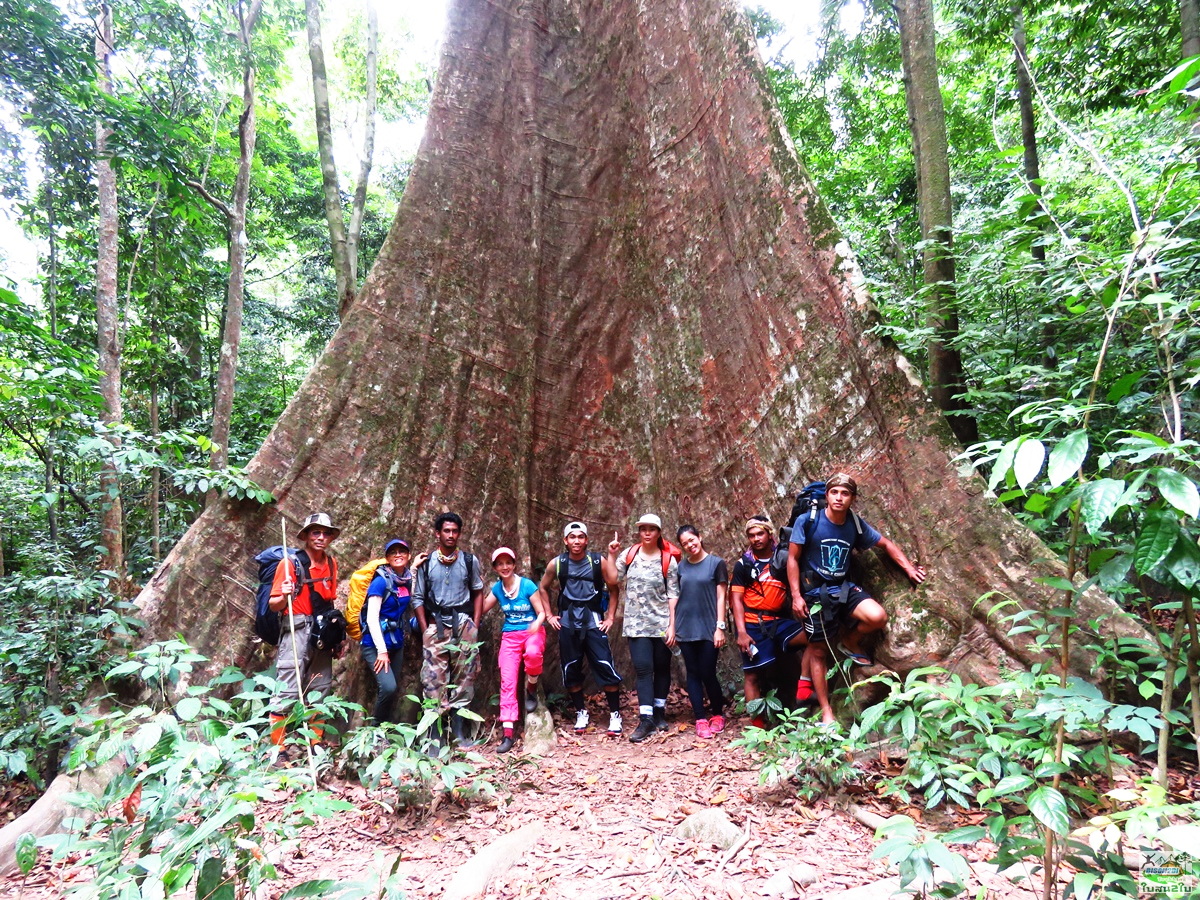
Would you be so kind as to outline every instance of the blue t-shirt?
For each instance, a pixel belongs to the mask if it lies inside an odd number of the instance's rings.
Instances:
[[[837,526],[829,520],[825,510],[821,509],[817,513],[815,521],[810,521],[806,515],[797,521],[792,533],[791,542],[802,546],[801,567],[811,569],[827,582],[839,582],[844,580],[849,569],[851,551],[868,549],[876,545],[881,539],[881,534],[862,518],[856,519],[862,526],[862,534],[857,531],[855,514],[848,512],[846,522]]]
[[[367,590],[366,599],[360,613],[360,621],[362,632],[361,644],[367,646],[375,646],[368,625],[369,598],[373,596],[381,598],[380,623],[387,649],[393,649],[402,645],[404,637],[404,621],[410,601],[411,576],[407,571],[405,577],[393,576],[394,587],[389,591],[388,579],[378,573],[374,576]]]
[[[538,617],[530,599],[537,591],[537,586],[528,578],[520,577],[516,598],[510,598],[505,594],[502,581],[496,582],[490,589],[505,617],[502,632],[512,632],[525,630]]]

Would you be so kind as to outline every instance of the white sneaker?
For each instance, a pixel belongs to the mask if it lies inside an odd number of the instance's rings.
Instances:
[[[621,735],[623,726],[622,718],[620,712],[611,712],[607,732],[611,735]]]
[[[577,712],[574,730],[577,733],[584,733],[589,725],[589,712],[585,709]]]

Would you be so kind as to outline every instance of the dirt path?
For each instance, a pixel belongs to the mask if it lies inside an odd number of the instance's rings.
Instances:
[[[355,878],[363,875],[362,863],[381,853],[386,867],[401,853],[398,873],[410,898],[441,898],[455,871],[496,838],[531,824],[543,827],[543,836],[494,882],[487,896],[532,898],[705,897],[759,897],[767,878],[804,861],[815,867],[819,880],[805,891],[806,898],[839,895],[848,887],[878,880],[887,875],[883,862],[869,858],[874,843],[870,830],[827,808],[812,810],[791,798],[788,791],[767,791],[758,785],[756,768],[743,752],[728,745],[739,731],[736,722],[714,740],[700,741],[691,726],[675,721],[672,730],[639,745],[605,735],[600,729],[578,737],[561,721],[553,757],[538,760],[520,755],[520,745],[506,757],[484,748],[489,767],[483,774],[501,790],[495,804],[441,807],[430,816],[396,816],[371,803],[362,787],[348,783],[334,789],[361,811],[310,827],[301,851],[279,862],[283,887],[315,877]],[[689,814],[717,806],[750,836],[729,860],[722,849],[673,836],[673,828]],[[352,853],[340,845],[354,842]]]
[[[498,839],[533,826],[540,833],[490,885],[488,898],[701,898],[717,900],[761,897],[768,878],[804,862],[814,867],[817,880],[803,892],[806,899],[840,896],[850,887],[878,881],[887,875],[885,862],[869,858],[875,843],[870,830],[824,805],[813,808],[795,800],[792,790],[761,788],[753,761],[730,743],[741,731],[735,719],[714,740],[698,740],[686,711],[670,709],[671,730],[638,745],[628,742],[629,722],[621,739],[606,736],[601,725],[578,737],[559,716],[554,755],[541,759],[522,755],[520,742],[511,754],[497,755],[493,744],[480,747],[481,775],[498,789],[493,800],[396,813],[385,807],[396,797],[388,788],[369,793],[355,781],[332,780],[326,787],[357,810],[317,821],[299,839],[276,848],[278,878],[258,896],[274,900],[298,883],[314,879],[375,880],[400,856],[397,874],[408,899],[442,898],[456,873],[481,866],[475,855]],[[731,855],[711,844],[674,836],[675,826],[692,813],[714,808],[721,810],[748,838]],[[89,872],[42,864],[22,887],[19,875],[0,881],[0,897],[53,898],[88,880]],[[292,797],[283,791],[266,806],[281,809]]]

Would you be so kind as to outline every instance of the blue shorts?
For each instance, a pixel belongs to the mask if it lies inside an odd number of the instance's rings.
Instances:
[[[804,622],[788,619],[768,619],[757,623],[746,623],[746,629],[753,642],[754,656],[742,652],[743,671],[754,671],[768,667],[775,663],[784,652],[794,652],[798,648],[786,646],[790,640],[805,631]]]

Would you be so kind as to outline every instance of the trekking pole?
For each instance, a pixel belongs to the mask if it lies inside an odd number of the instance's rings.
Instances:
[[[287,599],[290,637],[293,654],[293,664],[295,671],[299,697],[302,707],[307,710],[307,706],[300,677],[300,665],[295,634],[295,620],[293,602],[293,596],[295,592],[295,581],[294,577],[297,573],[292,569],[288,550],[286,532],[286,519],[281,516],[281,529],[283,556],[285,568],[285,579],[293,582],[293,589],[287,593]],[[293,578],[286,578],[290,570]]]

